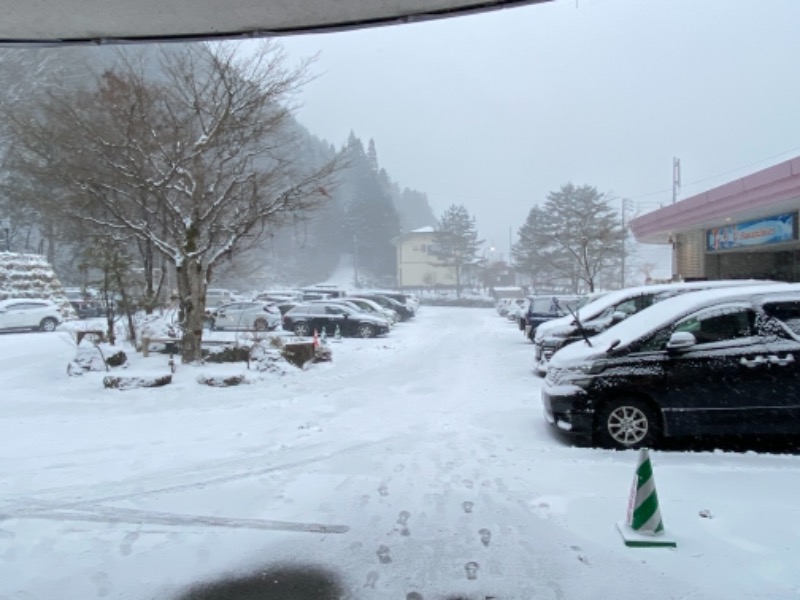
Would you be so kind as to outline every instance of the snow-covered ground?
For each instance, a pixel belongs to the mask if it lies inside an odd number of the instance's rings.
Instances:
[[[399,325],[385,338],[333,343],[334,361],[280,376],[270,375],[241,387],[218,389],[198,385],[197,375],[244,371],[244,366],[179,367],[172,386],[150,390],[104,391],[100,372],[69,379],[64,369],[75,353],[68,334],[0,334],[0,599],[179,598],[192,583],[263,571],[273,565],[314,565],[339,575],[346,599],[433,598],[559,599],[800,598],[800,456],[753,453],[666,451],[651,453],[664,524],[678,549],[627,549],[614,525],[624,517],[637,454],[572,447],[554,435],[543,420],[539,398],[540,381],[531,374],[532,347],[515,327],[490,309],[423,308],[414,321]],[[168,372],[164,355],[134,356],[130,372]]]

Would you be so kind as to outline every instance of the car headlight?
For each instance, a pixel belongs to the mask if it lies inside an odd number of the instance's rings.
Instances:
[[[599,359],[580,365],[579,370],[586,374],[594,375],[600,373],[605,370],[607,364],[607,360],[603,359]]]
[[[553,380],[554,385],[574,385],[583,388],[587,388],[592,383],[594,376],[602,372],[607,367],[607,361],[603,359],[598,359],[581,365],[575,368],[565,368],[558,371]]]

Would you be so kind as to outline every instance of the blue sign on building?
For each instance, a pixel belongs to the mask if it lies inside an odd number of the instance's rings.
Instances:
[[[706,249],[711,252],[721,250],[745,247],[749,247],[788,242],[797,239],[796,230],[796,213],[789,213],[753,220],[706,230]]]

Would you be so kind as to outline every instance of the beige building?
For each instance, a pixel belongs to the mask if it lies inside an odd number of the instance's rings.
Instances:
[[[447,287],[455,286],[456,280],[454,267],[443,266],[432,250],[435,246],[437,234],[432,227],[425,227],[402,235],[393,240],[397,250],[397,284],[399,288]]]

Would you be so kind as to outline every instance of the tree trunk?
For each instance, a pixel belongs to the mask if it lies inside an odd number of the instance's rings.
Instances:
[[[456,288],[457,298],[460,299],[461,295],[461,267],[458,265],[455,266],[456,282]]]
[[[196,259],[186,260],[176,268],[179,300],[180,304],[180,320],[183,327],[182,344],[182,363],[198,362],[202,361],[202,343],[203,327],[205,319],[206,270]]]
[[[143,247],[142,251],[143,259],[145,287],[143,305],[146,314],[149,315],[153,313],[154,307],[156,302],[154,288],[154,255],[152,243],[149,239],[141,243]]]
[[[110,290],[110,276],[107,270],[103,269],[103,279],[101,291],[103,300],[103,304],[106,310],[106,315],[107,337],[110,345],[115,346],[116,338],[114,324],[115,320],[114,305],[112,294]]]
[[[117,281],[117,287],[124,307],[127,320],[129,340],[135,347],[136,343],[136,330],[133,315],[134,311],[123,281],[121,272],[118,269],[115,274]]]

